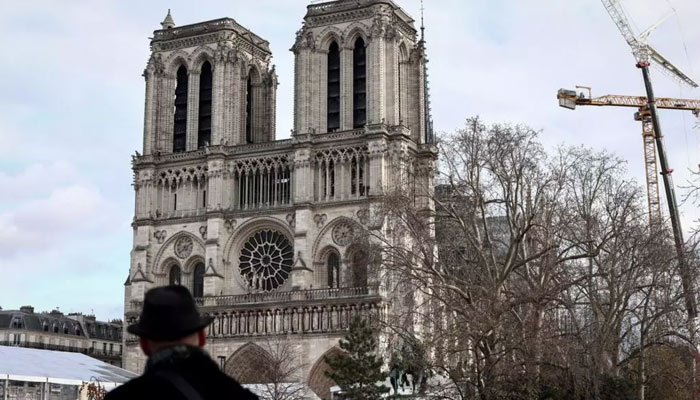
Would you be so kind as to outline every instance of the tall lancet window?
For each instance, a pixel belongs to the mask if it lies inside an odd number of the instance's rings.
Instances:
[[[173,152],[181,152],[186,150],[186,138],[187,116],[188,79],[188,73],[185,67],[181,66],[177,71],[176,80],[176,85],[174,101],[174,120],[173,143]]]
[[[169,284],[172,285],[181,285],[181,271],[179,266],[177,265],[172,265],[169,271]]]
[[[254,100],[252,90],[253,89],[251,72],[248,77],[247,81],[246,92],[246,125],[245,129],[246,135],[246,143],[253,143],[253,125],[252,121],[253,115],[253,102]]]
[[[337,288],[340,286],[339,277],[340,263],[340,259],[338,253],[333,252],[328,255],[327,264],[328,284],[329,288]]]
[[[212,106],[212,69],[211,64],[207,61],[202,65],[200,77],[199,106],[198,137],[198,148],[204,147],[207,144],[211,143],[211,128]]]
[[[353,54],[353,127],[356,128],[363,127],[366,123],[366,112],[367,108],[366,91],[366,54],[365,43],[362,38],[358,38],[355,42]]]
[[[193,271],[193,287],[192,291],[193,297],[203,297],[204,285],[204,279],[205,267],[203,263],[198,263],[195,267]]]
[[[327,80],[327,131],[332,132],[338,130],[340,126],[340,54],[338,45],[335,41],[330,44],[328,55]]]

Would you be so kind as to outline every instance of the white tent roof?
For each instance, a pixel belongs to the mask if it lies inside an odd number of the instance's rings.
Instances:
[[[138,375],[106,363],[80,353],[64,352],[7,346],[0,346],[0,379],[20,380],[24,381],[47,382],[78,385],[82,383],[97,380],[109,386],[124,383]]]

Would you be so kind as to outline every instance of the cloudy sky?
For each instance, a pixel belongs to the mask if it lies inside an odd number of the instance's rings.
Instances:
[[[196,2],[189,0],[35,0],[31,1],[0,1],[0,240],[0,306],[8,310],[29,303],[43,311],[58,307],[63,311],[95,312],[100,319],[122,316],[123,284],[128,272],[133,204],[129,156],[141,147],[144,85],[141,75],[149,54],[149,38],[170,7],[176,23],[180,25],[228,16],[270,41],[279,76],[277,138],[287,138],[292,125],[293,42],[308,0],[236,0]],[[426,18],[435,129],[448,132],[463,125],[465,118],[479,114],[486,122],[518,122],[542,131],[541,138],[548,147],[564,144],[581,144],[614,152],[628,161],[629,179],[643,179],[641,131],[631,109],[601,108],[559,109],[555,96],[559,87],[592,86],[594,94],[644,94],[641,76],[627,46],[598,0],[426,0]],[[625,5],[639,32],[676,10],[651,37],[652,44],[689,74],[700,79],[700,24],[700,4],[695,0],[626,0]],[[661,118],[677,185],[687,181],[689,167],[697,170],[700,159],[700,136],[690,112],[664,111]],[[659,73],[654,73],[657,96],[700,97],[699,91],[683,88]],[[698,216],[697,208],[689,204],[681,207],[686,230]],[[420,14],[419,0],[397,0],[417,20]]]

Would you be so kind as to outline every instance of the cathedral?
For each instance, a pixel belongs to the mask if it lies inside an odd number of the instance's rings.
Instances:
[[[265,378],[255,366],[270,358],[265,346],[281,341],[297,348],[302,381],[322,399],[329,399],[332,382],[325,375],[324,355],[333,355],[353,316],[386,319],[406,305],[405,292],[399,302],[380,261],[369,255],[367,243],[391,233],[387,219],[378,217],[383,195],[400,185],[431,187],[437,154],[433,143],[426,78],[425,45],[413,19],[392,0],[337,0],[309,5],[291,49],[294,55],[294,124],[290,139],[276,140],[276,94],[278,80],[268,42],[229,17],[178,27],[169,13],[151,40],[151,54],[145,70],[145,110],[142,152],[133,157],[135,204],[130,270],[125,285],[125,319],[129,324],[138,318],[145,292],[158,285],[179,284],[189,288],[202,312],[216,317],[208,332],[207,350],[227,373],[243,383],[262,383]],[[135,337],[124,333],[124,368],[140,373],[146,364]],[[430,200],[416,199],[425,208],[433,207]]]

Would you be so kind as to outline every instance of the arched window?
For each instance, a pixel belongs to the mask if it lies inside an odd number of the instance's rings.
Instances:
[[[174,265],[170,268],[169,275],[169,281],[170,285],[181,285],[181,271],[179,266],[178,265]]]
[[[253,104],[254,98],[253,93],[252,70],[248,76],[246,88],[246,143],[253,143]]]
[[[328,283],[329,288],[338,288],[340,285],[340,277],[339,273],[340,267],[340,258],[338,254],[333,252],[328,255],[327,261],[327,265]]]
[[[211,128],[212,106],[212,69],[211,64],[207,61],[202,65],[200,77],[199,108],[198,135],[198,148],[203,147],[211,141]]]
[[[340,126],[340,54],[338,45],[334,40],[329,47],[327,62],[327,131],[332,132],[338,130]]]
[[[399,49],[398,79],[399,116],[399,120],[406,126],[408,126],[407,120],[408,90],[407,80],[408,78],[408,52],[404,44],[402,43]]]
[[[186,150],[186,137],[187,115],[188,78],[188,72],[184,66],[180,66],[177,72],[177,81],[174,100],[174,120],[173,143],[173,152],[181,152]]]
[[[358,251],[353,254],[352,259],[352,268],[351,270],[353,287],[366,287],[368,282],[367,277],[367,270],[368,258],[366,253],[362,251]]]
[[[366,54],[365,43],[362,38],[358,38],[355,43],[353,54],[353,127],[356,128],[363,127],[366,123],[366,111],[367,107],[366,92]]]
[[[204,279],[205,267],[203,263],[198,263],[195,267],[193,273],[193,287],[192,291],[193,297],[203,297],[204,293]]]

